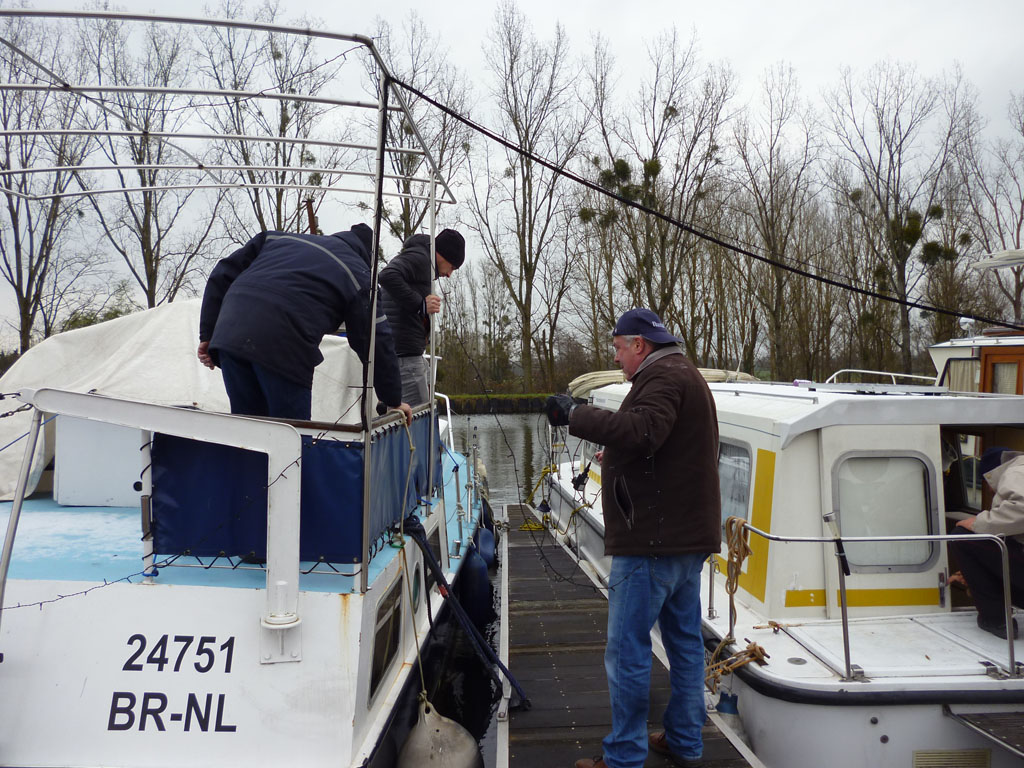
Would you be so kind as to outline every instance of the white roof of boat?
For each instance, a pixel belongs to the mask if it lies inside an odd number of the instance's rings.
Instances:
[[[936,387],[905,387],[886,385],[827,385],[799,381],[795,384],[709,384],[715,396],[719,422],[728,422],[730,418],[741,417],[746,422],[761,421],[760,428],[780,437],[784,449],[797,435],[831,426],[846,425],[976,425],[981,424],[1024,425],[1024,397],[1012,395],[987,395],[952,393]]]
[[[934,350],[945,349],[968,348],[987,346],[1024,346],[1024,334],[1007,334],[1005,335],[992,335],[974,336],[952,339],[948,341],[932,345],[928,348]]]

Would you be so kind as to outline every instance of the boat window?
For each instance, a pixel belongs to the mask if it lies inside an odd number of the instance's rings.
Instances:
[[[958,470],[963,482],[963,491],[966,504],[971,509],[980,511],[982,507],[982,493],[983,479],[980,472],[981,446],[981,441],[979,437],[971,434],[960,434],[958,437],[959,451]]]
[[[849,456],[839,464],[836,473],[836,498],[842,536],[925,535],[932,533],[928,486],[929,476],[927,466],[921,459],[911,456],[871,456]],[[934,545],[929,542],[873,542],[869,543],[848,543],[845,548],[852,568],[866,570],[917,570],[925,566],[932,558]]]
[[[721,441],[720,445],[718,466],[722,506],[722,523],[724,531],[725,520],[732,516],[748,519],[751,470],[751,453],[747,446]]]
[[[980,388],[981,367],[979,358],[955,358],[947,361],[939,384],[945,386],[952,391],[965,392],[978,392]]]
[[[992,377],[991,392],[1005,394],[1017,394],[1018,362],[994,362],[992,365]]]
[[[428,540],[429,546],[434,560],[439,566],[443,568],[441,557],[440,534],[439,527],[433,531]],[[436,578],[432,569],[426,566],[426,590],[429,600],[429,595],[436,583]]]
[[[399,578],[378,605],[375,627],[373,653],[371,665],[370,696],[371,701],[398,650],[401,625],[401,594],[402,578]]]

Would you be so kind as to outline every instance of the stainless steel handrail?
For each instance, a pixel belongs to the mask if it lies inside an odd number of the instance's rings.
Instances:
[[[856,373],[889,377],[894,385],[896,384],[896,378],[913,379],[927,381],[933,384],[935,383],[935,377],[894,372],[863,369],[844,368],[836,371],[824,381],[825,384],[833,383],[838,376],[845,373]]]
[[[1012,627],[1012,614],[1008,551],[1004,538],[994,534],[981,534],[977,533],[970,535],[942,534],[902,536],[799,537],[770,534],[744,522],[743,528],[767,540],[785,543],[831,543],[839,545],[850,543],[934,541],[959,541],[985,539],[992,541],[1000,548],[1003,582],[1004,618],[1007,627],[1008,665],[1007,673],[1011,677],[1024,677],[1024,673],[1017,668]],[[854,680],[849,643],[848,608],[842,560],[838,546],[836,558],[839,569],[840,597],[844,643],[844,649],[846,680]]]

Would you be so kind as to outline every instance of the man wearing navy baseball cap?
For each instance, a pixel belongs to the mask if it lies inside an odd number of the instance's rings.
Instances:
[[[570,434],[605,446],[597,456],[602,468],[602,500],[605,528],[605,554],[613,556],[609,584],[609,612],[605,662],[612,712],[612,731],[603,741],[603,757],[576,761],[576,768],[640,768],[650,749],[671,758],[679,766],[699,766],[702,753],[701,728],[704,722],[704,656],[700,617],[700,572],[704,560],[721,545],[721,507],[718,474],[718,433],[715,403],[702,374],[682,353],[679,341],[652,310],[637,307],[621,315],[612,333],[616,360],[633,386],[617,412],[575,403],[566,395],[555,395],[548,399],[547,413],[552,425],[568,425]],[[651,648],[650,632],[657,620],[669,659],[672,693],[663,719],[664,729],[647,734]]]

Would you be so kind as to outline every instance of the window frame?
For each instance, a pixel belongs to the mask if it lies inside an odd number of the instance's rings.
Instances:
[[[384,689],[383,684],[387,679],[391,669],[395,664],[400,655],[404,626],[404,595],[402,591],[404,580],[403,573],[399,575],[383,594],[380,600],[376,603],[374,613],[374,625],[372,639],[370,646],[370,657],[368,687],[368,707],[372,707],[376,696]],[[393,650],[381,669],[379,679],[375,682],[373,678],[377,648],[377,639],[378,633],[387,622],[397,612],[397,623],[396,640]],[[384,622],[381,621],[380,612],[383,605],[393,598],[397,590],[397,599],[389,616]]]
[[[731,437],[725,438],[720,437],[717,461],[719,486],[721,491],[721,470],[722,446],[727,445],[745,450],[747,454],[749,466],[747,476],[747,502],[743,518],[749,525],[751,521],[753,479],[755,475],[755,451],[749,442]],[[723,516],[721,523],[724,541],[725,518]]]
[[[836,456],[831,468],[831,509],[841,532],[843,524],[840,507],[839,488],[839,470],[849,459],[866,458],[908,458],[917,460],[925,469],[925,486],[924,490],[925,504],[926,531],[923,535],[936,535],[939,530],[938,492],[936,487],[937,477],[933,463],[928,455],[920,451],[906,449],[888,450],[875,449],[845,451]],[[870,565],[856,564],[848,554],[848,560],[851,573],[917,573],[926,572],[934,568],[941,555],[940,542],[926,541],[930,553],[920,564],[880,564]]]

